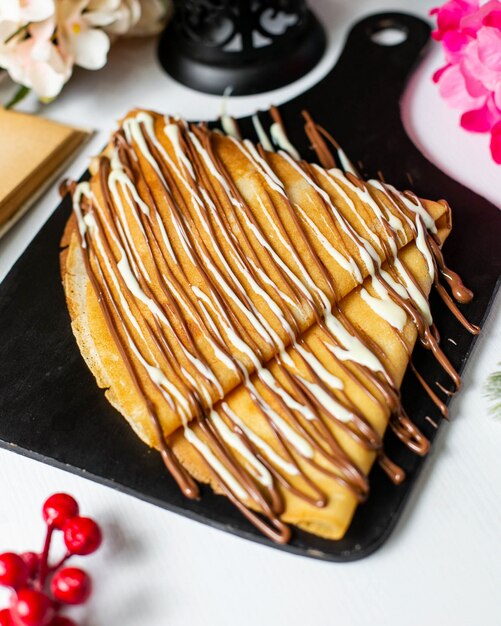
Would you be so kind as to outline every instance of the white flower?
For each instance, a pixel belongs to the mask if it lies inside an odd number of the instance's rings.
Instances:
[[[58,41],[62,49],[75,64],[90,70],[100,69],[106,64],[107,56],[110,46],[110,41],[108,36],[102,29],[94,27],[102,25],[102,20],[106,18],[107,14],[98,11],[94,12],[89,9],[90,4],[89,0],[59,0],[57,4],[57,31]],[[92,6],[109,4],[106,0],[92,2]]]
[[[89,0],[58,0],[56,5],[58,28],[58,37],[61,41],[61,45],[67,54],[73,58],[75,64],[91,70],[99,69],[105,65],[110,45],[110,36],[129,34],[144,35],[157,33],[163,26],[163,20],[166,15],[166,5],[159,0]]]
[[[165,18],[169,12],[166,7],[172,5],[160,0],[0,0],[0,68],[4,68],[15,82],[33,89],[41,99],[52,99],[57,95],[71,75],[73,64],[91,70],[96,70],[105,66],[110,46],[110,38],[125,34],[144,35],[157,33],[163,27]]]
[[[8,44],[0,45],[0,65],[6,69],[13,80],[18,83],[34,90],[41,99],[51,99],[58,95],[71,73],[71,66],[64,57],[60,50],[51,39],[54,32],[54,22],[52,18],[40,22],[30,24],[27,30],[28,36],[19,41],[15,40]],[[0,38],[2,29],[0,27]]]
[[[141,17],[141,5],[139,0],[91,0],[89,4],[89,9],[93,11],[96,20],[99,20],[99,25],[110,34],[115,35],[123,35],[129,32],[132,27],[137,24]]]
[[[88,9],[92,14],[92,21],[95,26],[100,26],[111,35],[124,35],[143,36],[155,34],[163,28],[165,18],[169,12],[167,8],[171,4],[161,0],[89,0]]]

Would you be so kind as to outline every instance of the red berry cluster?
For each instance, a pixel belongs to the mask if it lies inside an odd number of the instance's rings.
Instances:
[[[0,585],[9,587],[13,590],[9,607],[0,611],[0,626],[77,626],[73,620],[58,614],[62,606],[82,604],[89,598],[92,588],[91,578],[85,571],[79,568],[63,566],[72,555],[89,555],[98,549],[102,540],[101,530],[95,521],[89,518],[80,516],[78,502],[69,495],[60,492],[48,498],[43,507],[43,515],[47,528],[44,546],[41,553],[27,552],[20,554],[9,552],[0,554]],[[49,565],[49,555],[51,540],[55,531],[62,531],[67,554],[56,565]]]

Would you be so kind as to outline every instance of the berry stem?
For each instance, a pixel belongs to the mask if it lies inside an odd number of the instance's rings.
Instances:
[[[47,528],[46,536],[40,560],[39,580],[38,583],[41,590],[45,589],[44,588],[46,579],[48,571],[48,559],[50,547],[52,536],[54,529],[54,525],[48,525]]]
[[[61,568],[64,563],[72,556],[70,552],[66,552],[66,553],[57,563],[53,565],[48,568],[48,572],[49,574],[53,573]]]

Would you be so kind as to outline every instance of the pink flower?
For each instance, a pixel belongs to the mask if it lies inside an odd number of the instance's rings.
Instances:
[[[451,31],[459,31],[461,22],[464,17],[478,10],[478,0],[450,0],[439,8],[431,9],[430,15],[437,15],[437,30],[433,32],[433,37],[437,40],[442,40],[444,35]]]
[[[437,28],[432,35],[436,40],[441,42],[447,63],[433,74],[433,81],[438,83],[441,96],[453,107],[462,111],[460,126],[472,132],[491,133],[491,153],[495,162],[501,164],[501,0],[491,0],[481,5],[478,0],[449,0],[442,7],[432,10],[431,14],[436,15]]]

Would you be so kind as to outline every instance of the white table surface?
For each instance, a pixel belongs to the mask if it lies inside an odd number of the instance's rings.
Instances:
[[[368,559],[350,564],[323,563],[262,547],[160,509],[75,476],[6,451],[0,451],[0,550],[39,548],[44,528],[38,513],[43,500],[52,492],[64,490],[76,495],[84,511],[103,522],[106,540],[100,552],[84,561],[96,580],[96,591],[86,610],[74,612],[86,626],[187,626],[247,626],[331,624],[350,626],[380,625],[493,626],[501,624],[501,456],[501,421],[490,416],[482,386],[501,358],[501,309],[499,297],[465,373],[464,390],[452,405],[453,423],[443,428],[412,499],[387,544]],[[193,118],[218,116],[220,98],[197,94],[173,82],[159,69],[153,41],[137,41],[116,45],[105,69],[97,73],[78,71],[59,99],[40,112],[50,118],[99,130],[65,175],[79,177],[91,155],[99,150],[117,117],[136,104]],[[407,131],[421,150],[444,170],[501,206],[501,168],[489,161],[487,136],[470,135],[458,129],[457,116],[440,99],[429,75],[442,61],[436,45],[414,76],[403,99],[402,110]],[[286,100],[310,86],[326,73],[338,56],[350,21],[375,11],[393,9],[426,14],[435,2],[359,0],[312,0],[332,35],[327,55],[314,71],[293,85],[265,95],[231,99],[230,112],[237,115]],[[1,280],[59,202],[55,184],[0,244],[0,276]],[[474,261],[474,251],[464,250]]]

